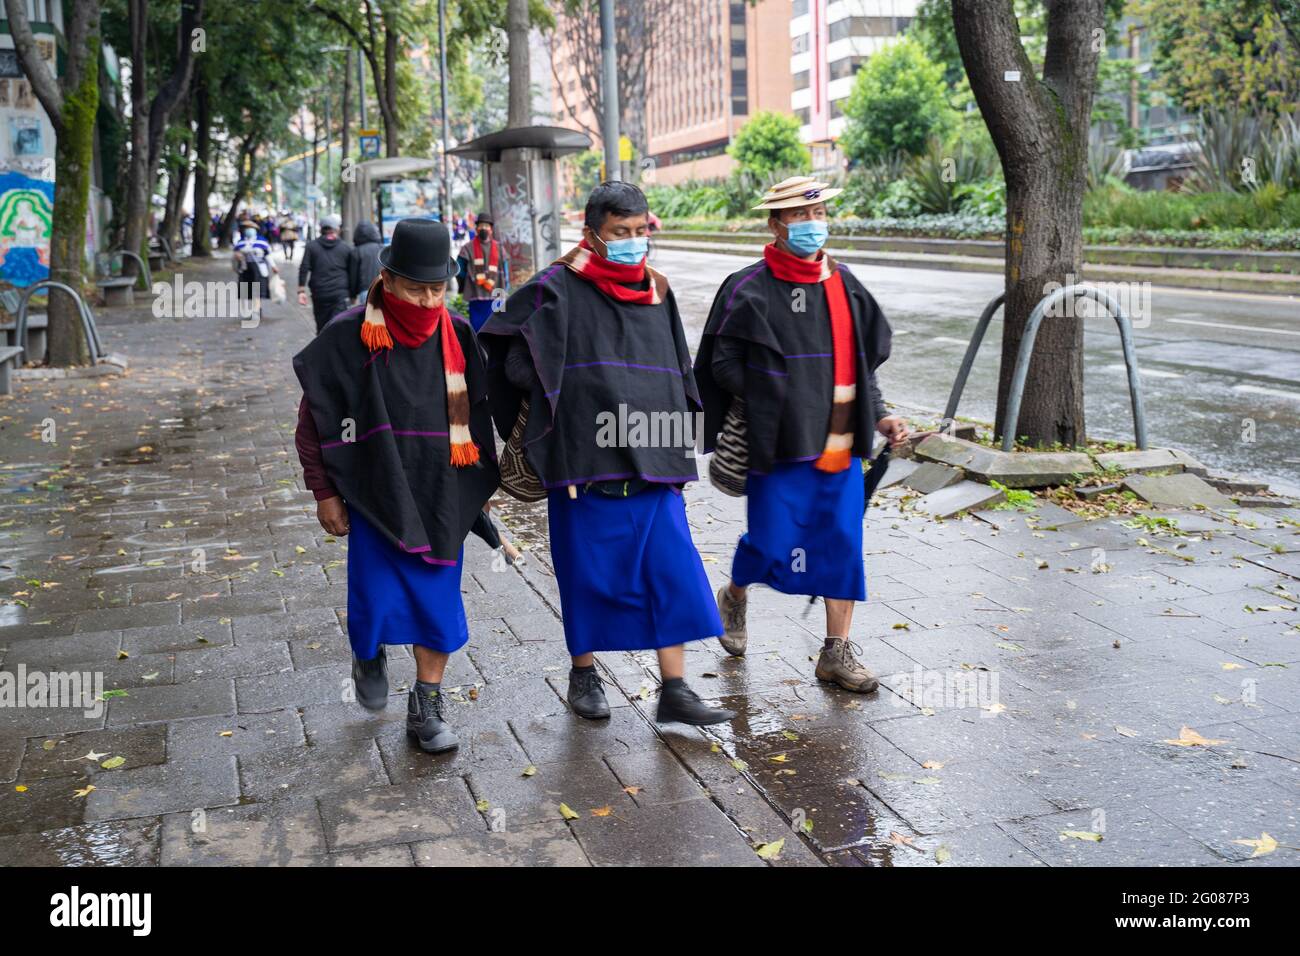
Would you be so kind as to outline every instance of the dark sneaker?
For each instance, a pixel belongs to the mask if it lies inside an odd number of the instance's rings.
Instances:
[[[732,656],[744,656],[747,646],[746,610],[747,606],[747,596],[738,600],[732,596],[728,585],[723,585],[717,593],[717,602],[725,633],[719,639],[725,650]]]
[[[604,719],[610,717],[610,710],[603,687],[603,682],[595,670],[579,671],[571,669],[567,697],[568,702],[574,713],[588,719]]]
[[[730,721],[737,715],[729,710],[709,706],[683,681],[665,684],[661,690],[656,718],[657,723],[682,723],[697,726],[702,726]]]
[[[381,645],[376,656],[370,660],[362,660],[353,655],[352,673],[357,701],[366,709],[376,711],[385,709],[388,700],[389,688],[385,652]]]
[[[423,691],[413,687],[408,696],[407,735],[427,753],[439,753],[455,749],[459,746],[459,738],[444,718],[444,698],[440,691]]]
[[[877,690],[879,682],[876,676],[858,661],[853,651],[862,650],[846,639],[835,639],[830,648],[823,648],[816,665],[815,674],[819,680],[835,683],[843,689],[858,693],[869,693]]]

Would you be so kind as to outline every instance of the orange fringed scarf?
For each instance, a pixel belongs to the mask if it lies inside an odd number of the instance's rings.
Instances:
[[[471,435],[469,427],[469,402],[465,376],[466,362],[450,316],[444,306],[434,309],[426,309],[394,297],[390,300],[385,298],[381,278],[377,278],[369,289],[364,317],[360,332],[362,341],[371,352],[394,348],[394,340],[408,348],[418,348],[436,331],[440,332],[443,360],[452,466],[465,467],[478,463],[480,452]]]
[[[765,263],[777,279],[797,283],[821,283],[825,291],[831,324],[834,378],[833,401],[825,448],[813,464],[817,469],[826,472],[839,472],[849,467],[854,439],[853,414],[856,402],[856,376],[852,314],[843,280],[833,260],[823,252],[814,260],[804,260],[781,249],[774,242],[764,248]]]

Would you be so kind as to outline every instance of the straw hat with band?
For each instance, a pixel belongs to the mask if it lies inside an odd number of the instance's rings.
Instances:
[[[751,208],[756,209],[776,210],[811,205],[826,201],[839,195],[843,190],[807,176],[789,178],[769,188],[759,204]]]

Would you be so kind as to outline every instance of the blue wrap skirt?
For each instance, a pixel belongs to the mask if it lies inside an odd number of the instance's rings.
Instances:
[[[832,474],[818,470],[811,461],[776,465],[771,473],[747,475],[747,532],[739,541],[732,568],[732,581],[738,586],[764,584],[784,593],[861,601],[866,599],[863,547],[864,488],[861,458],[853,457],[848,468]]]
[[[468,628],[460,589],[463,555],[455,566],[428,564],[418,555],[402,552],[354,509],[349,508],[348,565],[348,634],[354,656],[367,660],[375,657],[381,645],[417,645],[449,653],[461,648],[468,640]]]
[[[656,485],[630,497],[614,497],[588,491],[571,500],[564,488],[550,492],[548,499],[550,547],[561,600],[566,641],[571,657],[597,651],[655,649],[723,634],[723,629],[711,588],[690,534],[682,496],[668,486]]]

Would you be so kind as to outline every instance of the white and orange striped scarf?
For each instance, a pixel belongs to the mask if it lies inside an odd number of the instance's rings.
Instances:
[[[773,242],[764,248],[765,262],[775,277],[783,281],[798,283],[822,283],[825,291],[831,324],[834,379],[833,401],[825,447],[813,465],[820,471],[839,472],[849,467],[854,440],[853,416],[856,405],[856,371],[852,314],[843,280],[833,259],[823,252],[814,260],[805,260],[780,249]]]

